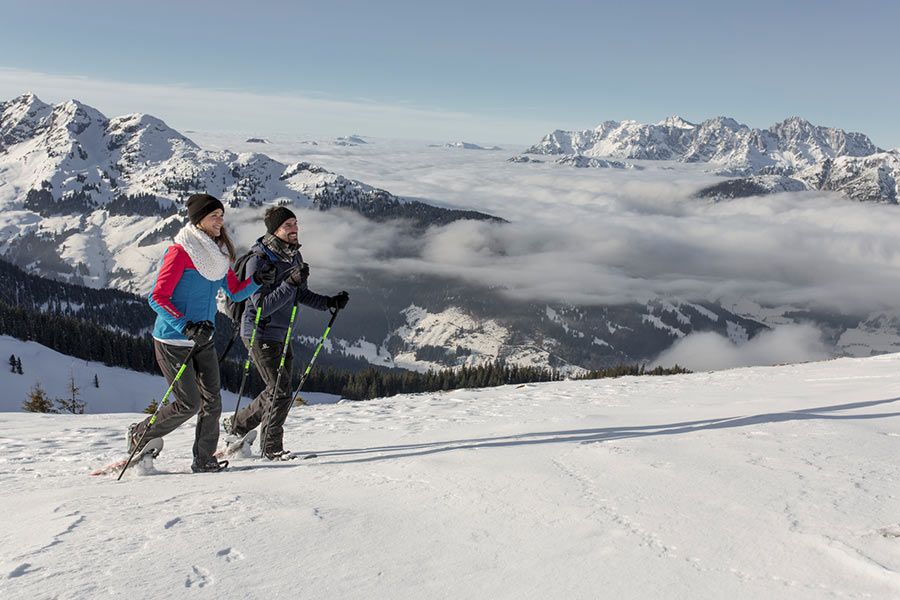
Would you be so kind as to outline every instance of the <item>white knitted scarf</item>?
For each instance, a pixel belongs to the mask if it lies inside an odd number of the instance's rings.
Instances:
[[[198,272],[206,279],[212,281],[219,281],[227,274],[229,267],[229,257],[210,236],[193,224],[187,224],[175,236],[174,241],[182,246],[188,254]]]

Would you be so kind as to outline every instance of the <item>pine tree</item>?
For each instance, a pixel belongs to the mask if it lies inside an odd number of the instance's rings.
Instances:
[[[22,373],[23,375],[23,370],[22,366],[21,359],[20,357],[17,357],[16,362],[16,373],[21,375]]]
[[[153,414],[156,412],[158,405],[156,399],[153,399],[144,410],[143,412],[147,414]]]
[[[98,375],[95,373],[94,380],[93,382],[96,389],[100,387]]]
[[[50,401],[40,383],[36,382],[29,392],[23,405],[23,410],[28,412],[43,413],[53,413],[57,412],[53,407],[52,401]]]
[[[11,372],[15,373],[16,371],[16,357],[12,354],[9,359],[9,363],[11,368]]]
[[[68,383],[68,390],[69,397],[55,399],[60,412],[68,412],[72,414],[84,414],[86,406],[84,401],[79,400],[78,396],[80,392],[80,388],[76,383],[74,375],[70,370],[70,375]]]

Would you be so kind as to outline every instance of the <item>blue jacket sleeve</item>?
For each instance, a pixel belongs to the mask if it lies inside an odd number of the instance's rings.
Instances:
[[[227,273],[220,283],[220,286],[233,301],[238,302],[245,300],[255,291],[260,287],[249,275],[244,281],[240,281],[237,276],[230,267]]]

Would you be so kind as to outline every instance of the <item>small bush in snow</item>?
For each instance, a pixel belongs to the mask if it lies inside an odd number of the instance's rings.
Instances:
[[[28,412],[45,413],[54,413],[57,411],[53,408],[53,404],[50,400],[39,382],[37,382],[28,393],[26,399],[23,403],[23,410]]]

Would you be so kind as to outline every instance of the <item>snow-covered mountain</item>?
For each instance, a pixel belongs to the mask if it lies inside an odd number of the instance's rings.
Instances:
[[[578,131],[555,130],[525,152],[530,154],[567,156],[557,162],[585,166],[586,160],[607,158],[674,161],[686,163],[707,163],[715,174],[745,178],[710,187],[700,193],[704,196],[732,197],[782,191],[820,190],[839,192],[854,200],[897,203],[900,192],[900,153],[878,149],[865,134],[815,125],[798,117],[792,117],[765,129],[751,128],[729,117],[718,117],[696,124],[679,117],[671,117],[655,124],[643,124],[633,121],[606,121],[593,129]]]
[[[429,147],[441,147],[471,150],[482,150],[495,151],[502,150],[502,148],[498,146],[483,146],[469,142],[459,141],[457,142],[449,142],[442,145],[438,144],[433,144]]]
[[[507,162],[516,163],[541,163],[545,162],[545,161],[522,154],[523,155],[517,155],[507,159]]]
[[[183,201],[192,193],[203,190],[216,196],[233,209],[254,208],[275,203],[315,209],[347,208],[376,219],[405,217],[424,224],[445,223],[460,218],[487,219],[492,217],[472,211],[453,211],[398,197],[382,190],[304,162],[285,165],[263,154],[205,150],[152,115],[134,114],[109,119],[95,109],[75,100],[51,106],[29,93],[12,100],[0,103],[0,252],[21,265],[52,277],[77,280],[96,287],[110,286],[133,290],[146,290],[151,271],[163,247],[182,223]]]
[[[485,214],[438,208],[403,198],[304,161],[284,164],[263,154],[205,150],[158,119],[147,115],[131,115],[110,119],[75,100],[51,107],[30,94],[0,105],[0,255],[37,275],[99,288],[112,287],[143,294],[148,289],[159,257],[183,221],[183,200],[194,191],[207,190],[221,197],[239,217],[242,211],[258,217],[261,205],[281,202],[314,209],[349,208],[377,220],[404,216],[430,226],[462,218],[487,219]],[[553,366],[567,371],[651,360],[678,339],[695,332],[712,331],[728,336],[741,331],[744,340],[769,326],[754,314],[709,302],[691,304],[671,297],[607,307],[581,307],[511,300],[498,289],[488,289],[437,276],[422,277],[380,272],[360,273],[358,286],[351,280],[346,283],[355,300],[332,337],[335,349],[380,365],[420,369],[476,364],[501,359],[513,364]],[[847,320],[834,335],[835,343],[846,330],[854,340],[835,347],[858,356],[885,349],[899,337],[870,323],[871,314]],[[847,185],[837,174],[854,161],[874,160],[880,153],[865,157],[839,157],[817,175],[825,185]],[[559,159],[605,169],[640,168],[634,162],[581,156]],[[785,189],[796,189],[797,176],[759,175],[759,186],[780,184]],[[303,320],[298,333],[312,340],[322,333],[317,315]],[[669,119],[667,127],[690,132],[691,123]],[[866,191],[870,180],[861,175],[854,183]]]
[[[334,144],[340,146],[349,146],[364,145],[368,143],[363,137],[355,134],[348,136],[341,136],[334,139]]]
[[[581,155],[566,155],[554,161],[556,164],[569,165],[578,168],[600,168],[623,169],[632,169],[641,170],[642,167],[629,163],[619,161],[609,160]]]
[[[349,208],[376,219],[408,217],[439,225],[460,218],[490,218],[480,213],[447,210],[404,199],[304,161],[285,165],[263,154],[205,150],[155,117],[137,114],[110,119],[76,100],[51,107],[30,94],[0,105],[2,144],[0,161],[0,254],[30,273],[98,288],[111,287],[142,293],[150,287],[156,262],[183,221],[183,200],[196,190],[208,190],[238,212],[273,203],[287,203],[299,208]],[[495,291],[487,291],[437,277],[406,280],[402,276],[379,273],[363,278],[370,283],[353,289],[354,309],[345,315],[332,341],[336,349],[376,364],[422,369],[505,360],[512,364],[553,366],[562,369],[595,368],[651,358],[680,336],[695,330],[729,331],[725,322],[739,323],[752,334],[759,326],[725,311],[713,319],[697,314],[692,321],[653,316],[656,309],[649,305],[578,310],[570,307],[514,302]],[[304,318],[299,335],[319,336],[317,319]]]
[[[576,131],[555,130],[525,152],[535,154],[572,154],[596,157],[714,163],[717,168],[739,174],[753,174],[794,172],[837,156],[867,156],[881,151],[864,135],[859,133],[847,133],[839,129],[816,126],[798,117],[793,117],[764,130],[750,128],[729,117],[717,117],[696,125],[678,117],[671,117],[656,124],[642,124],[635,121],[607,121],[590,130]]]
[[[732,599],[817,600],[824,598],[900,598],[900,467],[896,458],[900,432],[900,354],[666,377],[633,377],[461,390],[294,408],[285,425],[285,447],[318,454],[318,459],[275,464],[245,456],[235,457],[227,471],[213,475],[191,475],[192,420],[165,437],[165,448],[151,469],[132,471],[116,484],[115,475],[89,478],[88,472],[122,457],[126,427],[141,414],[45,415],[0,412],[0,509],[3,513],[0,595],[3,599],[127,597],[137,600],[187,596],[201,598],[498,598]],[[158,379],[126,381],[121,394],[158,393]],[[100,390],[115,383],[111,375],[101,375]],[[0,374],[2,385],[22,375]]]

